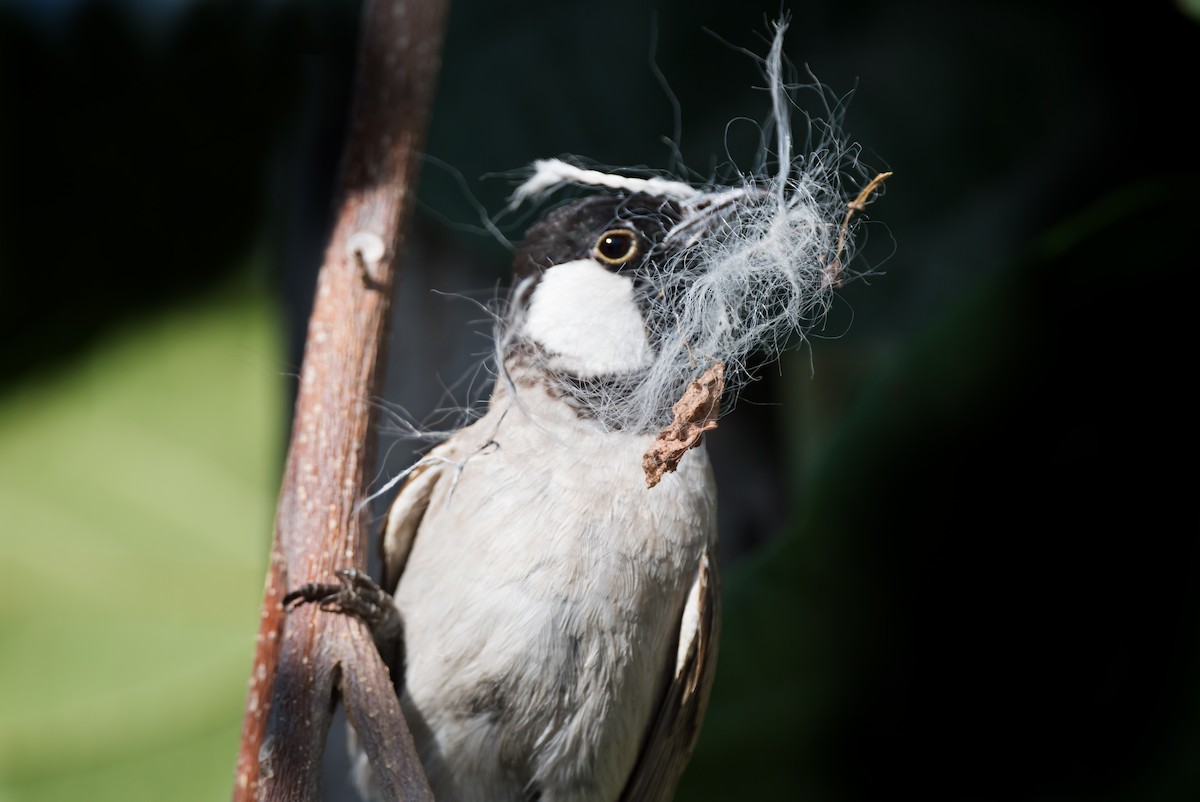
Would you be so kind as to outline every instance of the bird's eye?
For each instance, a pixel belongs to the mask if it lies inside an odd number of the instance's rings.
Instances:
[[[593,254],[601,261],[610,265],[619,265],[627,263],[637,255],[639,249],[637,236],[634,232],[623,229],[613,229],[606,232],[599,237],[593,249]]]

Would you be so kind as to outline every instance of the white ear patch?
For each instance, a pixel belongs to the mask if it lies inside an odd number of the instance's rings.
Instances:
[[[543,275],[533,294],[525,321],[525,333],[555,357],[553,365],[584,377],[630,372],[650,364],[651,355],[642,314],[633,296],[633,282],[628,278],[614,273],[589,258],[551,267]]]

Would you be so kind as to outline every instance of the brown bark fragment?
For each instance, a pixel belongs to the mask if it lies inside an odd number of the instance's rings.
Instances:
[[[704,433],[716,428],[720,409],[720,402],[724,389],[724,363],[716,362],[688,386],[680,400],[673,405],[674,418],[671,424],[658,435],[643,457],[643,466],[648,488],[654,488],[667,472],[673,472],[685,453],[699,444]]]

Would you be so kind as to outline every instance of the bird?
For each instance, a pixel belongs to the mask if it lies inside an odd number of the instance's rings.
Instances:
[[[527,231],[512,260],[512,284],[496,321],[493,390],[481,415],[450,434],[384,488],[400,483],[380,531],[381,581],[352,568],[338,573],[340,585],[313,585],[287,594],[356,613],[370,622],[389,668],[423,768],[438,802],[666,802],[672,798],[699,738],[715,675],[721,624],[716,485],[704,438],[752,376],[755,353],[771,360],[790,338],[820,322],[844,277],[853,246],[853,220],[889,173],[880,174],[849,201],[842,177],[861,168],[856,153],[831,142],[811,155],[793,156],[787,118],[789,86],[782,80],[782,22],[765,61],[777,141],[773,173],[757,172],[729,186],[602,170],[559,159],[539,160],[511,198],[513,207],[568,186],[584,192],[549,209]],[[366,799],[377,798],[371,766],[351,737],[355,782]]]
[[[642,376],[653,364],[662,308],[643,302],[664,266],[678,260],[695,236],[671,237],[688,218],[682,205],[662,196],[622,192],[581,199],[555,209],[529,230],[513,261],[514,278],[495,387],[484,414],[431,450],[408,475],[382,527],[383,589],[392,594],[403,632],[399,699],[436,799],[460,802],[670,800],[699,733],[714,675],[719,625],[716,489],[711,466],[703,445],[689,450],[650,488],[642,466],[658,432],[599,415],[590,401]],[[370,795],[369,768],[362,766],[360,783]]]

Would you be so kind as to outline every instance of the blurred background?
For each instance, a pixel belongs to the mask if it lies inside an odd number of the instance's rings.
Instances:
[[[764,374],[710,440],[721,488],[726,614],[716,687],[704,734],[678,795],[681,800],[1170,800],[1200,799],[1200,566],[1194,473],[1193,302],[1185,289],[1198,265],[1190,228],[1198,218],[1195,123],[1199,7],[1193,0],[1122,7],[1036,2],[641,2],[504,4],[457,0],[450,9],[443,65],[393,327],[380,480],[413,460],[400,421],[433,422],[488,390],[476,367],[488,349],[484,303],[504,286],[509,254],[480,224],[503,206],[515,172],[536,158],[572,154],[617,166],[686,167],[704,174],[728,160],[750,167],[758,135],[769,106],[755,59],[782,7],[792,15],[785,53],[842,99],[843,127],[870,169],[895,171],[866,217],[856,269],[873,274],[846,285],[826,327]],[[358,21],[359,3],[306,0],[0,0],[0,665],[0,801],[228,799],[305,320],[327,230]],[[347,799],[337,738],[333,739],[325,799]],[[500,221],[514,240],[527,218]]]

